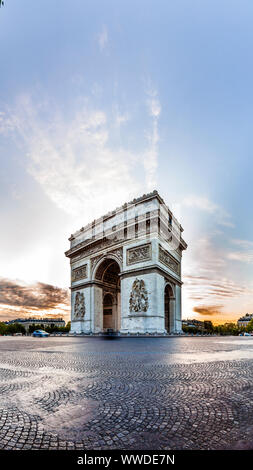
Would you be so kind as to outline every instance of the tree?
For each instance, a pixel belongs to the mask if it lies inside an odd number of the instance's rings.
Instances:
[[[205,328],[206,332],[211,333],[213,332],[213,325],[211,321],[204,321],[204,330]]]
[[[196,334],[201,332],[202,331],[194,326],[192,326],[184,325],[183,323],[182,328],[183,332],[191,334]]]
[[[0,323],[0,335],[5,335],[7,331],[7,325],[5,323],[1,322]]]
[[[29,332],[31,334],[37,329],[39,328],[34,324],[31,325],[29,325],[28,333]]]
[[[57,326],[53,324],[49,326],[46,327],[45,330],[46,331],[51,334],[52,333],[57,333],[55,332],[63,333],[67,333],[69,332],[71,327],[71,323],[69,321],[68,323],[65,327]]]
[[[2,0],[0,0],[0,7],[4,5],[4,1]]]
[[[253,330],[253,319],[251,319],[248,324],[246,328],[247,333],[248,332],[252,332]]]
[[[26,332],[26,331],[23,325],[19,323],[14,323],[7,325],[6,335],[7,334],[12,334],[12,335],[16,333],[20,333],[25,334]]]
[[[238,335],[241,331],[241,330],[236,324],[231,322],[232,323],[227,323],[220,325],[215,326],[214,328],[214,332],[221,335]]]

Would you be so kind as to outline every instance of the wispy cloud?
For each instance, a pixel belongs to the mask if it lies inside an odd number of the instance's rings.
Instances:
[[[78,107],[71,117],[67,120],[63,114],[48,103],[40,102],[36,104],[29,95],[24,95],[19,98],[16,106],[6,117],[9,126],[21,137],[27,156],[27,167],[29,172],[40,185],[51,200],[61,209],[70,214],[82,219],[82,224],[103,214],[115,206],[115,195],[117,195],[117,204],[123,203],[140,193],[155,188],[155,175],[157,164],[157,120],[160,113],[159,102],[155,95],[149,96],[150,100],[149,109],[152,120],[152,130],[147,146],[144,138],[143,143],[144,148],[143,152],[135,153],[121,146],[110,145],[110,133],[113,125],[107,113],[100,109],[95,109],[87,104]],[[136,176],[138,167],[143,167],[146,174],[146,185],[140,182]],[[121,112],[118,116],[118,124],[128,119],[128,114]]]
[[[68,289],[64,289],[44,283],[38,282],[35,284],[31,284],[23,283],[8,279],[0,278],[0,303],[7,305],[29,307],[34,307],[38,309],[53,308],[61,304],[67,305],[69,302],[69,293]]]
[[[233,245],[239,247],[239,250],[232,250],[227,253],[227,258],[230,260],[236,261],[249,264],[253,262],[253,241],[249,240],[236,239],[232,239],[231,241]]]
[[[156,172],[158,164],[158,146],[159,138],[158,127],[158,123],[161,112],[161,106],[160,102],[158,98],[158,92],[150,86],[147,90],[147,105],[149,114],[152,119],[152,126],[151,130],[146,133],[147,138],[149,145],[144,158],[144,165],[146,172],[146,182],[148,190],[151,190],[157,183]]]
[[[184,278],[184,283],[189,293],[189,298],[193,300],[205,301],[206,303],[214,302],[214,298],[218,303],[222,300],[228,299],[237,298],[243,296],[253,295],[253,289],[247,286],[243,285],[239,285],[235,282],[223,276],[219,276],[217,280],[210,278],[212,277],[197,275],[186,275]]]
[[[249,240],[236,239],[232,239],[231,241],[233,244],[238,245],[243,248],[248,248],[253,247],[253,241]]]
[[[245,263],[249,263],[250,265],[253,261],[253,250],[248,250],[250,251],[234,251],[230,252],[227,254],[227,258],[231,260],[240,262]]]
[[[228,227],[234,227],[234,225],[231,221],[231,217],[230,214],[217,204],[214,203],[204,196],[191,194],[183,199],[179,205],[191,208],[195,208],[208,213],[214,215],[216,222],[220,225]]]
[[[185,266],[183,279],[184,283],[184,287],[183,291],[189,311],[184,311],[184,317],[190,316],[191,312],[202,315],[218,317],[223,321],[228,318],[234,315],[235,307],[243,310],[248,310],[253,294],[253,289],[252,285],[247,284],[240,279],[240,283],[231,272],[231,267],[229,264],[228,254],[224,246],[219,246],[216,240],[212,240],[211,233],[198,239],[192,240],[186,253],[184,260]]]
[[[120,109],[117,103],[116,105],[113,106],[113,108],[114,122],[116,127],[120,128],[122,125],[123,124],[127,123],[130,119],[130,117],[129,112],[120,110]]]
[[[9,114],[5,111],[0,111],[0,134],[5,135],[6,135],[15,128],[15,124],[13,118],[13,116],[7,115]]]
[[[99,47],[101,52],[104,50],[108,43],[108,32],[106,26],[104,25],[102,29],[98,35],[97,38]]]
[[[47,315],[54,315],[58,314],[65,315],[69,313],[70,297],[68,289],[63,289],[52,285],[39,282],[33,284],[29,284],[19,281],[12,280],[4,278],[0,278],[0,318],[16,318],[17,316],[22,317],[29,315],[38,315],[43,313]]]
[[[199,315],[206,316],[211,316],[219,314],[222,312],[223,305],[208,305],[206,306],[202,306],[194,307],[193,311],[199,314]]]
[[[111,209],[115,204],[115,194],[117,194],[117,200],[123,203],[140,191],[138,182],[132,173],[135,164],[140,162],[139,155],[134,155],[124,148],[111,149],[109,142],[110,127],[106,113],[100,110],[92,109],[85,106],[77,110],[68,123],[56,109],[47,119],[43,119],[43,113],[40,105],[35,105],[29,96],[24,96],[19,99],[18,104],[12,114],[12,123],[23,142],[27,153],[27,163],[29,172],[41,186],[49,198],[60,208],[70,214],[82,217],[84,223],[95,216],[99,216]]]

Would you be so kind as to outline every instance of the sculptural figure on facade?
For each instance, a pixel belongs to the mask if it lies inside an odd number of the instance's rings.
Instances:
[[[80,292],[77,292],[75,297],[74,312],[74,318],[75,320],[79,320],[83,318],[85,314],[85,303],[84,294]]]
[[[129,306],[130,312],[146,312],[148,309],[148,294],[143,280],[136,279],[133,283],[129,301]]]

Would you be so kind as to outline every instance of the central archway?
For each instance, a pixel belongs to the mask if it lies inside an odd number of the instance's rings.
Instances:
[[[120,300],[120,267],[118,263],[115,259],[110,258],[106,258],[98,266],[95,274],[95,278],[99,283],[102,289],[102,303],[101,307],[102,321],[102,330],[105,331],[108,329],[112,329],[116,331],[120,330],[121,323],[120,319],[121,315]]]

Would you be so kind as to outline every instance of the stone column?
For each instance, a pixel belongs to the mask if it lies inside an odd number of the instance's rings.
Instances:
[[[116,329],[119,331],[120,331],[121,325],[121,292],[118,292],[117,295],[117,320],[116,325],[117,325]]]
[[[76,290],[72,290],[71,295],[71,333],[91,333],[91,304],[90,287],[86,287]],[[79,319],[76,319],[75,314],[75,302],[77,293],[80,293],[83,297],[84,303],[84,307],[85,311],[83,317]]]
[[[124,278],[121,281],[121,308],[122,312],[121,319],[121,333],[147,333],[165,333],[164,320],[164,280],[163,276],[154,272],[150,273],[144,274],[133,273],[133,276]],[[138,302],[141,301],[144,308],[141,310],[138,309]],[[142,287],[138,286],[138,284],[136,289],[136,282],[143,282]],[[132,299],[133,308],[130,308],[130,296]]]
[[[170,315],[169,321],[170,329],[169,333],[174,333],[176,328],[175,314],[176,312],[176,301],[174,297],[171,297],[169,301],[169,317]]]
[[[176,285],[176,323],[175,328],[176,326],[176,332],[180,333],[181,332],[182,332],[181,309],[181,287],[180,285]]]
[[[92,289],[92,305],[91,309],[92,319],[92,332],[94,333],[98,333],[103,331],[103,291],[102,287],[95,285],[94,285]]]

